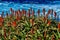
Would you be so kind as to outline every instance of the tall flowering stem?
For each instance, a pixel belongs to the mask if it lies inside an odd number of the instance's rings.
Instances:
[[[54,13],[55,19],[57,15],[55,11]]]
[[[51,10],[49,8],[48,13],[48,15],[51,14]]]
[[[8,13],[6,13],[7,18],[8,17]]]
[[[45,17],[45,8],[43,8],[43,14]]]
[[[25,10],[23,8],[22,10],[22,16],[26,15],[25,14]]]
[[[34,11],[33,9],[32,11],[32,17],[33,17],[35,12]]]
[[[22,16],[22,12],[20,10],[19,14],[20,12],[19,16],[20,14],[20,19]]]
[[[48,18],[49,14],[51,14],[51,10],[49,8],[47,15],[46,13],[45,17]]]
[[[28,11],[28,16],[30,19],[30,8]]]
[[[12,14],[10,14],[10,20],[12,20]]]
[[[11,8],[10,7],[11,14],[14,16],[15,11]]]
[[[26,16],[26,11],[24,9],[24,16]]]
[[[53,9],[51,9],[51,16],[53,20]]]
[[[40,9],[38,9],[37,14],[38,12],[38,18],[40,15]]]
[[[15,11],[16,20],[19,20],[19,15],[18,11]]]

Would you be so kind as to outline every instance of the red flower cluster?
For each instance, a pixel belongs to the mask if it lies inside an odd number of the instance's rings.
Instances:
[[[4,19],[1,17],[0,18],[0,26],[3,26]]]
[[[12,24],[13,27],[16,27],[17,25],[16,21],[13,21]]]
[[[60,29],[60,23],[58,23],[58,29]]]

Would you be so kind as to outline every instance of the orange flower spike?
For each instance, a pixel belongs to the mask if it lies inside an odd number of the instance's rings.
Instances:
[[[54,12],[54,16],[56,17],[56,12]]]
[[[13,27],[16,27],[17,25],[16,21],[13,21],[12,24]]]

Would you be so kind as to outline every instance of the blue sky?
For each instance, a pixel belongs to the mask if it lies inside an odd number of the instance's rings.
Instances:
[[[11,2],[9,1],[16,2],[25,3],[25,2],[29,3],[33,2],[31,3],[37,3],[35,2],[40,3],[45,3],[45,4],[54,2],[55,1],[60,1],[60,0],[0,0],[1,1],[6,1]]]

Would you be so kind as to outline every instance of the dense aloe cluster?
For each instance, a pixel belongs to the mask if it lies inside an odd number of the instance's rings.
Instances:
[[[53,10],[49,10],[47,13],[46,15],[45,13],[45,9],[43,9],[43,14],[44,15],[40,16],[40,10],[39,8],[37,12],[38,16],[35,15],[34,12],[35,14],[34,10],[30,9],[28,11],[24,10],[20,11],[21,10],[14,11],[12,8],[10,9],[11,13],[12,14],[6,13],[6,17],[2,16],[4,15],[4,12],[2,12],[2,14],[0,18],[0,40],[60,40],[60,32],[59,34],[60,30],[60,22],[59,24],[56,20],[50,19],[52,18],[51,16],[49,20],[48,17],[50,13],[51,15],[52,11]],[[56,17],[56,12],[54,12],[54,16]]]

